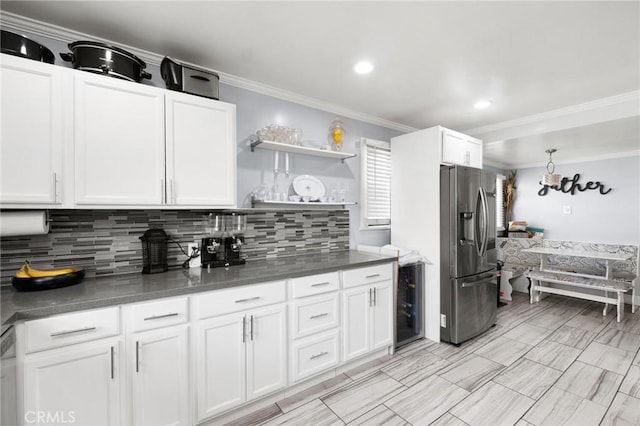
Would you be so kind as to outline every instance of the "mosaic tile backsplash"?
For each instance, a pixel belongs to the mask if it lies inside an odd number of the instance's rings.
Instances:
[[[148,210],[49,210],[52,221],[49,234],[45,235],[0,238],[0,285],[10,285],[10,278],[26,259],[36,268],[68,266],[78,266],[84,269],[87,277],[103,276],[141,272],[143,263],[140,237],[148,228],[163,228],[170,238],[182,245],[186,252],[188,243],[201,240],[209,211],[189,210],[164,211]],[[251,210],[244,211],[247,215],[244,254],[248,261],[300,254],[324,253],[349,249],[349,210],[307,210],[285,211]],[[169,242],[168,259],[169,267],[179,267],[186,258],[176,243]]]

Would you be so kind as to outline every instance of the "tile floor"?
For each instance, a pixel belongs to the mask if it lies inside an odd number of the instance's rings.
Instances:
[[[529,305],[527,295],[514,293],[514,302],[499,309],[497,325],[482,335],[458,347],[422,340],[402,348],[395,353],[359,367],[233,422],[234,425],[466,425],[640,425],[640,313],[632,314],[627,310],[624,321],[617,324],[614,312],[602,317],[602,305],[556,296],[549,297],[537,304]]]

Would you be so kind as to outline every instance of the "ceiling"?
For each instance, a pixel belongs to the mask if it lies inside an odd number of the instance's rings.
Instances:
[[[491,164],[514,167],[532,163],[532,153],[544,164],[549,143],[557,145],[558,160],[640,150],[638,110],[640,82],[640,2],[587,1],[527,2],[428,2],[354,1],[350,2],[140,1],[1,1],[1,10],[92,35],[96,38],[168,56],[371,116],[399,124],[399,128],[425,128],[438,124],[478,136],[486,142],[485,158]],[[370,75],[360,76],[351,72],[355,61],[368,58],[376,67]],[[531,131],[532,122],[540,128],[544,120],[558,121],[559,117],[569,118],[547,130]],[[491,99],[494,105],[484,110],[474,110],[473,105],[478,99]],[[587,119],[597,110],[610,119]],[[619,108],[615,100],[625,103],[624,112],[608,113]],[[575,111],[581,112],[580,129],[576,128]],[[510,138],[496,136],[507,127]],[[529,126],[529,131],[514,131],[517,126]]]

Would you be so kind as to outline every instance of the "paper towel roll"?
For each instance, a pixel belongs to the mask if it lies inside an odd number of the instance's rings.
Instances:
[[[41,235],[49,233],[49,224],[46,211],[6,211],[0,213],[0,237],[4,237],[30,235]]]

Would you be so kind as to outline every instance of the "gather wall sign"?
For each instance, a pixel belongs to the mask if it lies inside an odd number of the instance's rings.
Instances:
[[[576,191],[583,192],[589,190],[597,190],[600,194],[605,195],[611,192],[613,188],[606,188],[601,182],[597,181],[596,182],[590,181],[586,182],[586,184],[582,185],[578,182],[580,178],[580,174],[576,174],[570,179],[566,177],[562,178],[560,185],[548,186],[550,185],[544,185],[538,192],[538,196],[544,196],[548,194],[550,189],[551,189],[565,193],[570,193],[571,195],[575,195]],[[542,181],[538,182],[542,185]]]

